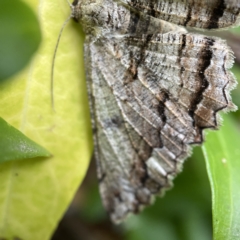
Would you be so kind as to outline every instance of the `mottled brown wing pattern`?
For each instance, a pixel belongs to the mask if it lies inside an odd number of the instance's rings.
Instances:
[[[240,12],[240,0],[119,0],[122,2],[132,7],[137,10],[153,17],[174,23],[180,25],[184,26],[211,29],[225,28],[231,26],[239,24],[240,20],[239,14]]]
[[[92,119],[94,119],[95,133],[95,156],[97,161],[99,182],[101,195],[105,206],[111,216],[113,221],[118,222],[122,220],[128,212],[138,212],[140,197],[143,204],[149,203],[151,196],[150,189],[155,189],[156,193],[160,185],[155,181],[159,180],[164,185],[168,184],[164,176],[160,175],[151,184],[153,186],[149,189],[142,187],[142,182],[145,183],[147,178],[146,165],[143,159],[149,158],[152,150],[146,143],[132,128],[125,120],[118,106],[118,103],[106,81],[102,71],[96,64],[100,61],[99,57],[99,46],[94,46],[95,44],[90,45],[85,45],[85,54],[86,58],[96,59],[90,62],[95,65],[91,70],[91,75],[88,76],[89,86],[89,90],[92,92],[91,99],[93,109],[92,114]],[[131,132],[131,137],[128,133]],[[139,198],[139,200],[134,199]]]
[[[203,139],[202,132],[203,128],[216,128],[218,124],[217,112],[222,109],[230,110],[234,108],[229,95],[229,91],[235,83],[234,77],[228,70],[232,64],[232,53],[221,39],[185,33],[167,33],[150,35],[112,37],[107,39],[103,37],[93,41],[89,37],[85,46],[85,57],[88,76],[89,96],[92,107],[92,116],[95,135],[95,147],[100,189],[104,204],[114,222],[121,222],[129,212],[137,213],[144,206],[150,204],[154,195],[161,194],[172,185],[172,179],[181,169],[182,162],[189,154],[190,144],[201,143]]]
[[[85,46],[85,62],[95,144],[95,154],[101,195],[105,206],[114,222],[121,222],[130,213],[138,213],[144,206],[149,205],[156,194],[162,195],[166,189],[171,187],[173,178],[181,171],[182,163],[190,153],[191,144],[203,143],[203,129],[208,128],[217,129],[219,122],[217,112],[221,110],[235,110],[229,95],[230,91],[235,85],[234,77],[228,69],[232,66],[233,58],[232,54],[225,42],[217,38],[188,33],[186,29],[177,25],[201,28],[222,28],[239,24],[240,0],[80,0],[74,0],[72,7],[72,17],[82,25],[87,36]]]

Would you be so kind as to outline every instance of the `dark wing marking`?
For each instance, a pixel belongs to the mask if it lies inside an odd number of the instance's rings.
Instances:
[[[240,13],[240,0],[185,0],[187,1],[179,0],[119,0],[122,2],[132,7],[137,10],[155,18],[157,18],[174,23],[180,25],[184,26],[202,28],[209,29],[226,28],[233,25],[238,25],[240,21],[239,13]]]

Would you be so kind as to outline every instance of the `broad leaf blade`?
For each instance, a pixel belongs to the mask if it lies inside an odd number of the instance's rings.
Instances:
[[[209,132],[206,138],[206,141],[203,147],[203,151],[205,156],[208,174],[211,186],[212,194],[213,222],[213,234],[215,240],[235,240],[240,239],[240,173],[240,151],[239,132],[230,116],[224,115],[223,127],[221,127],[221,131]]]
[[[37,55],[28,67],[11,81],[1,83],[0,90],[0,114],[5,120],[52,153],[53,157],[44,161],[37,161],[27,160],[7,162],[0,165],[0,238],[13,239],[11,238],[42,240],[49,239],[56,226],[70,203],[86,172],[92,151],[90,121],[84,76],[83,60],[82,56],[83,48],[83,37],[78,30],[78,25],[72,22],[68,24],[62,35],[55,64],[55,89],[54,93],[55,103],[55,113],[51,107],[51,101],[50,84],[52,59],[59,32],[63,23],[71,13],[67,2],[63,0],[39,1],[25,0],[38,14],[42,29],[43,41]]]
[[[30,158],[41,157],[48,157],[52,155],[45,149],[28,138],[18,130],[11,126],[5,121],[0,117],[0,163],[7,161],[14,160],[18,160]]]

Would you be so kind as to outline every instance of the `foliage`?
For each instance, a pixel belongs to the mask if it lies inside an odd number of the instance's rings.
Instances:
[[[0,119],[0,128],[1,132],[0,143],[0,163],[12,160],[18,160],[30,158],[41,157],[39,156],[45,157],[49,157],[50,153],[46,150],[25,136],[19,131],[8,124],[1,118]]]
[[[0,164],[0,238],[9,239],[18,238],[22,239],[37,240],[49,239],[57,224],[68,206],[85,174],[92,151],[90,124],[84,77],[82,55],[82,46],[83,38],[72,22],[68,25],[61,40],[55,66],[55,89],[54,93],[55,101],[55,113],[51,107],[51,97],[50,86],[52,58],[58,35],[62,24],[70,13],[70,9],[66,1],[43,1],[40,5],[37,1],[25,0],[39,16],[42,30],[42,44],[36,56],[27,67],[13,78],[0,83],[0,116],[27,136],[48,150],[54,156],[48,159],[39,159],[35,162],[31,159],[7,162]]]
[[[240,156],[239,141],[235,141],[239,138],[239,130],[230,116],[224,116],[224,125],[221,131],[214,133],[212,132],[208,134],[206,142],[203,147],[203,150],[206,161],[208,174],[210,181],[212,192],[212,207],[213,213],[214,239],[221,240],[235,240],[240,239],[240,212],[239,208],[240,202],[240,194],[239,187],[240,177],[239,173],[240,165]]]
[[[8,78],[23,68],[29,61],[33,54],[37,49],[40,43],[41,37],[40,28],[37,19],[35,15],[29,7],[23,2],[19,0],[1,0],[0,3],[0,54],[0,81]]]
[[[51,1],[43,1],[39,6],[37,1],[25,0],[39,16],[42,30],[42,44],[36,56],[29,66],[11,80],[0,83],[0,116],[29,137],[46,148],[52,153],[53,157],[45,160],[37,161],[27,160],[7,162],[0,165],[0,238],[12,239],[14,238],[42,240],[49,239],[83,178],[87,169],[92,150],[90,123],[85,86],[82,54],[83,36],[76,23],[70,22],[65,29],[59,46],[55,67],[55,113],[51,107],[50,77],[53,52],[61,26],[71,12],[65,0]],[[173,240],[182,239],[186,240],[211,239],[211,188],[213,199],[213,232],[215,240],[228,239],[238,239],[239,212],[237,208],[239,204],[238,188],[240,166],[238,162],[239,152],[239,131],[238,126],[239,114],[229,114],[224,120],[221,130],[207,133],[203,156],[200,147],[195,148],[193,156],[187,160],[182,173],[175,181],[175,187],[167,193],[164,198],[156,200],[154,206],[147,208],[138,216],[132,216],[121,226],[117,228],[120,236],[126,240],[156,239]],[[105,221],[106,217],[105,210],[102,208],[96,184],[81,193],[82,198],[79,218],[82,218],[85,223],[94,224]],[[240,102],[239,88],[233,94],[235,103]],[[204,155],[206,160],[207,170],[211,185],[209,186],[204,161]],[[236,67],[237,77],[240,80],[240,75]]]

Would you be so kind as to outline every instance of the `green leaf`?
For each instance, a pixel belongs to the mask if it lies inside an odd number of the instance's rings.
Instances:
[[[5,121],[1,118],[0,119],[0,133],[1,131],[0,140],[0,163],[7,161],[13,160],[17,160],[29,158],[42,157],[48,157],[52,155],[46,150],[28,138],[18,130],[11,126]]]
[[[51,67],[54,50],[61,26],[70,14],[70,8],[66,1],[39,1],[25,0],[38,15],[43,35],[42,45],[29,66],[15,77],[13,81],[5,81],[0,84],[0,116],[20,131],[52,153],[53,157],[44,161],[35,161],[31,160],[13,161],[0,164],[0,238],[11,239],[15,238],[24,239],[45,240],[49,239],[62,216],[67,209],[86,172],[92,152],[91,127],[84,75],[83,58],[83,35],[79,29],[79,25],[72,21],[66,26],[60,42],[55,65],[55,88],[54,92],[55,104],[55,113],[51,106],[51,93],[50,89]]]
[[[213,235],[215,240],[235,240],[240,239],[240,187],[240,152],[239,131],[236,127],[234,122],[229,115],[224,115],[223,127],[221,127],[221,131],[209,132],[206,138],[206,141],[203,147],[203,151],[205,156],[208,174],[210,180],[212,195],[213,223]]]
[[[1,0],[0,3],[0,63],[0,81],[8,78],[23,68],[29,61],[33,54],[37,49],[40,43],[41,38],[40,27],[37,19],[35,15],[31,9],[23,2],[19,0]]]

